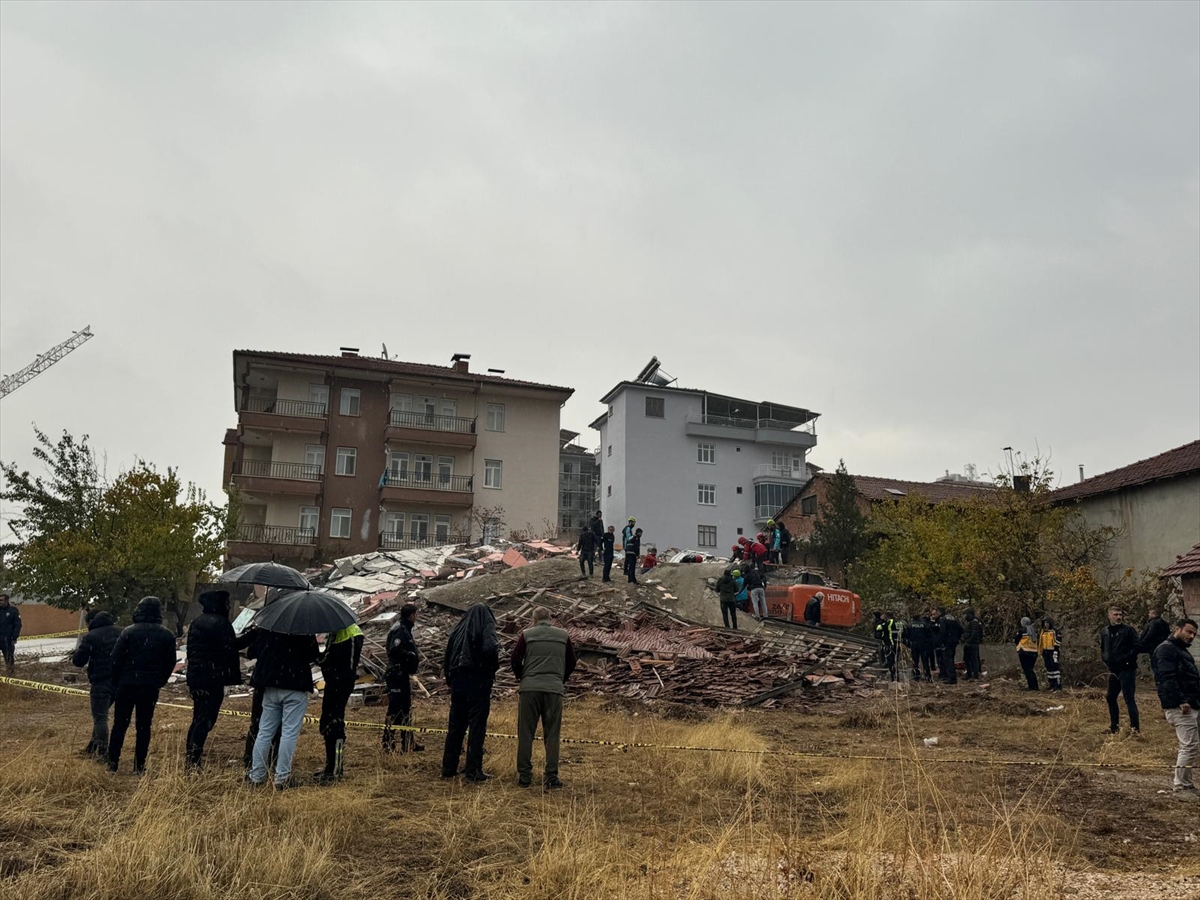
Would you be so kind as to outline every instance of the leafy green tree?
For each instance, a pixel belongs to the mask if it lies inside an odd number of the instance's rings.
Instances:
[[[848,473],[844,460],[840,460],[831,481],[827,501],[821,501],[813,532],[809,540],[809,549],[824,566],[837,566],[846,584],[850,585],[852,565],[870,548],[872,542],[867,517],[859,506],[859,497],[853,476]]]

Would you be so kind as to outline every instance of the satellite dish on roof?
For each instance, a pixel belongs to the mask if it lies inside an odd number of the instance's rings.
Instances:
[[[385,342],[382,345],[382,356],[386,361],[389,357]]]
[[[641,371],[634,381],[638,383],[650,384],[658,386],[666,386],[674,382],[674,378],[669,377],[667,373],[660,371],[660,362],[655,355]]]

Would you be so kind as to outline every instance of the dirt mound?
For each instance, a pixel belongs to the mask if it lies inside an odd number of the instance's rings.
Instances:
[[[485,576],[464,579],[451,583],[423,589],[420,593],[421,598],[463,608],[492,597],[528,588],[553,588],[580,580],[578,560],[566,558],[550,558]]]

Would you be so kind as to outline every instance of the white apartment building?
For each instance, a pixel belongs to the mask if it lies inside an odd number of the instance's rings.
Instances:
[[[772,402],[755,402],[707,392],[646,382],[619,383],[601,400],[608,408],[591,426],[599,431],[601,474],[598,502],[606,523],[617,525],[618,533],[630,515],[643,530],[643,546],[690,548],[726,555],[740,534],[751,537],[801,489],[810,476],[805,455],[816,443],[816,412]]]

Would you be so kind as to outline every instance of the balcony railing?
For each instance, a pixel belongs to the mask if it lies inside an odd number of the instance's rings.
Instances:
[[[394,550],[417,549],[446,545],[453,543],[448,533],[441,537],[413,537],[411,533],[399,532],[385,532],[380,535],[380,545],[382,549]]]
[[[473,488],[473,476],[451,475],[420,471],[406,471],[398,473],[389,473],[384,478],[384,486],[391,487],[454,492],[471,492]]]
[[[315,544],[316,536],[316,529],[285,526],[276,526],[261,524],[239,524],[236,530],[234,540],[243,542],[254,543],[292,545],[302,546]]]
[[[235,464],[234,473],[246,476],[305,481],[320,481],[322,477],[322,467],[318,465],[254,460],[243,460],[239,463]]]
[[[466,434],[475,434],[476,419],[471,418],[440,415],[414,411],[392,410],[390,414],[389,424],[394,427],[400,427]]]
[[[286,416],[313,418],[325,418],[327,414],[327,404],[308,401],[292,400],[264,397],[248,397],[244,411],[265,413]]]
[[[768,478],[786,481],[794,481],[805,482],[810,477],[806,466],[798,468],[780,467],[770,464],[763,464],[753,467],[753,478]]]
[[[764,521],[775,516],[780,511],[781,505],[756,505],[754,518],[756,522],[761,520]]]
[[[799,431],[815,435],[815,419],[807,423],[799,423],[773,419],[754,419],[709,415],[689,416],[687,421],[706,425],[754,429],[770,429],[790,431]]]

